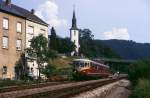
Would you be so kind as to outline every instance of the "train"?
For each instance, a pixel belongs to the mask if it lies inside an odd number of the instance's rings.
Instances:
[[[110,71],[110,67],[109,66],[102,63],[97,62],[89,59],[74,59],[72,63],[73,64],[73,68],[76,73],[85,74],[83,75],[94,77],[98,77],[105,78],[110,76],[111,75]]]

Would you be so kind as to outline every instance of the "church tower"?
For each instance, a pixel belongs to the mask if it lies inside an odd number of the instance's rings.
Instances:
[[[76,45],[75,51],[74,51],[70,54],[73,56],[74,55],[78,55],[79,51],[79,46],[80,48],[79,41],[79,29],[77,27],[77,19],[76,21],[75,9],[73,12],[72,25],[71,29],[70,30],[70,38],[73,43],[74,41],[75,47]]]

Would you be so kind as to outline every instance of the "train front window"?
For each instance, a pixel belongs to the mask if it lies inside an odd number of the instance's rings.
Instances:
[[[74,67],[78,67],[79,66],[79,62],[75,61],[73,63]]]
[[[80,67],[84,67],[84,63],[82,62],[80,62]]]

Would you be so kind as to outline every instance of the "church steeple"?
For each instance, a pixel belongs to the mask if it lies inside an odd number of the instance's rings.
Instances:
[[[72,24],[72,28],[70,29],[77,29],[77,22],[75,13],[75,9],[74,8],[73,13]]]
[[[72,25],[72,26],[70,30],[70,39],[74,44],[76,46],[74,51],[71,52],[71,56],[73,56],[74,54],[74,56],[79,54],[79,47],[80,49],[79,40],[79,29],[77,27],[77,22],[75,12],[75,8],[73,11]]]

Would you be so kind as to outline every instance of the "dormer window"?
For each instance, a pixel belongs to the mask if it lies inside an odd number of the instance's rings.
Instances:
[[[10,5],[11,4],[11,0],[5,0],[6,4],[6,5]]]

